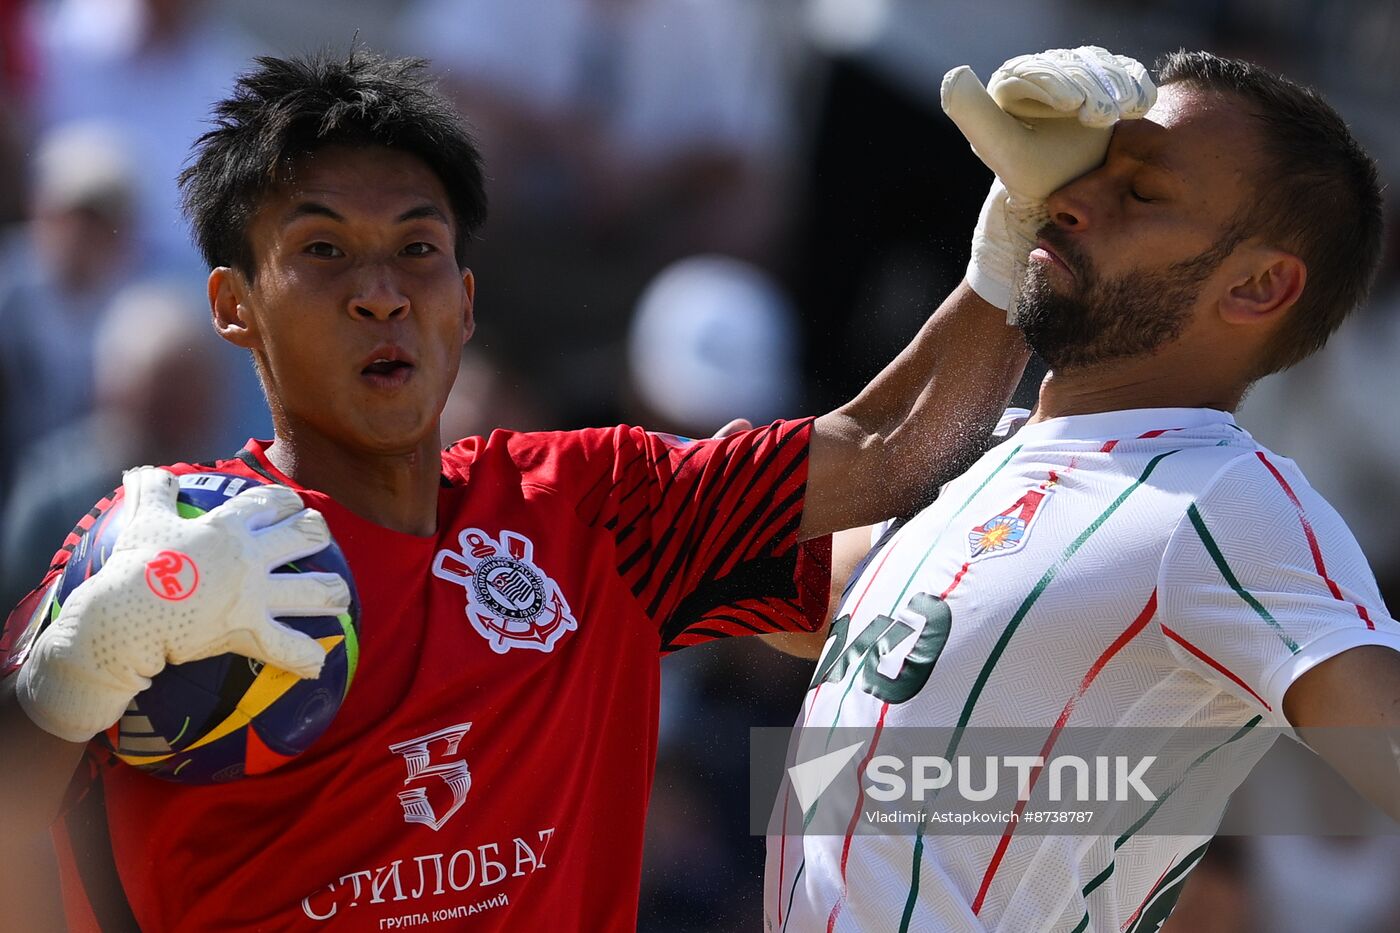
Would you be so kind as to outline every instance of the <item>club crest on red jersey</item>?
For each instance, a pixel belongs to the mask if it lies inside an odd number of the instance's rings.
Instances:
[[[970,530],[967,535],[969,562],[985,557],[1004,555],[1019,550],[1027,540],[1033,523],[1047,496],[1053,492],[1056,480],[1052,473],[1051,479],[1034,489],[1026,491],[1010,506]]]
[[[504,654],[514,647],[549,652],[566,632],[576,629],[578,624],[557,584],[533,561],[534,545],[526,536],[503,529],[497,538],[477,528],[467,528],[458,535],[460,550],[443,549],[437,553],[433,565],[434,576],[463,587],[466,595],[466,614],[473,627],[497,653]]]

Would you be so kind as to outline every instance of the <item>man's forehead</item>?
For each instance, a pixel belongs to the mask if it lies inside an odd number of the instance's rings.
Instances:
[[[430,212],[416,211],[421,216],[434,215],[446,221],[450,216],[447,194],[441,181],[430,167],[415,155],[385,148],[328,147],[302,156],[294,161],[285,177],[269,193],[268,205],[281,221],[289,221],[308,212],[299,208],[309,203],[328,207],[335,213],[398,216],[407,210],[429,206],[436,209]]]
[[[1257,136],[1241,103],[1221,93],[1202,91],[1179,83],[1161,87],[1156,104],[1142,120],[1120,122],[1115,132],[1114,143],[1121,153],[1148,164],[1156,165],[1192,179],[1221,174],[1236,177],[1250,170],[1257,145]]]

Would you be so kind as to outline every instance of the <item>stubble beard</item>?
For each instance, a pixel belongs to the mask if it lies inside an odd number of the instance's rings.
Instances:
[[[1054,371],[1064,371],[1147,355],[1178,338],[1186,327],[1201,286],[1239,241],[1232,233],[1206,251],[1190,259],[1113,278],[1099,275],[1077,245],[1063,236],[1057,228],[1049,227],[1039,233],[1076,277],[1069,290],[1055,288],[1043,263],[1031,263],[1019,294],[1018,322],[1027,343]]]

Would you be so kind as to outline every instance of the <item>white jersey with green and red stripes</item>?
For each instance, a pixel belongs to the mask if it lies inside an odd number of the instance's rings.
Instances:
[[[931,506],[887,536],[849,585],[797,725],[870,729],[864,762],[878,753],[881,730],[914,727],[1030,727],[1044,730],[1047,750],[1067,726],[1246,729],[1287,725],[1281,702],[1290,684],[1313,665],[1354,646],[1380,643],[1400,650],[1400,627],[1387,613],[1366,560],[1340,517],[1314,492],[1292,462],[1264,449],[1226,413],[1207,409],[1142,409],[1057,418],[1023,426],[944,489]],[[1153,835],[1151,821],[1118,836],[1035,835],[1008,824],[997,833],[953,836],[921,828],[881,834],[857,832],[854,812],[846,836],[786,833],[769,836],[764,911],[769,931],[1060,931],[1156,929],[1210,836]],[[915,622],[902,640],[865,631],[873,626],[893,627],[895,618],[947,625],[942,650],[909,657],[923,640]],[[883,677],[861,676],[862,663],[831,664],[864,634]],[[941,603],[946,613],[900,613],[920,593]],[[800,805],[787,783],[776,802],[775,818]]]

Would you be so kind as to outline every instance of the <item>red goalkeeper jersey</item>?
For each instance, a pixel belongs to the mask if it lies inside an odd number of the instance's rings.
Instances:
[[[256,441],[233,459],[210,465],[171,467],[178,473],[212,468],[290,485],[323,514],[353,569],[362,605],[361,666],[337,720],[310,751],[271,774],[214,786],[185,786],[154,779],[93,749],[81,788],[56,829],[69,922],[75,929],[210,930],[390,930],[414,927],[478,930],[634,930],[645,815],[656,750],[660,654],[711,638],[818,626],[824,612],[829,570],[827,541],[798,547],[811,422],[797,420],[714,441],[690,442],[629,427],[536,435],[501,432],[460,442],[443,452],[437,534],[420,538],[376,526],[277,472]],[[60,552],[50,583],[89,517]]]

